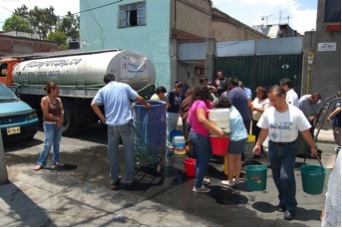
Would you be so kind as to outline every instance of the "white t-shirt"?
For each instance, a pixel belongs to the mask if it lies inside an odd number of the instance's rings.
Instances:
[[[258,108],[263,108],[264,110],[270,106],[271,106],[268,98],[261,100],[257,97],[252,101],[252,103],[253,107]],[[263,112],[257,111],[258,110],[253,110],[252,112],[252,116],[253,120],[258,121],[260,118]]]
[[[282,113],[278,112],[273,106],[265,110],[257,124],[261,128],[265,129],[266,127],[268,130],[269,141],[270,140],[274,142],[291,142],[296,140],[298,136],[298,131],[302,131],[307,130],[311,128],[311,126],[307,119],[304,115],[303,112],[296,107],[292,105],[288,105],[288,110]]]
[[[291,104],[297,107],[299,106],[299,102],[297,93],[292,89],[291,89],[287,91],[286,94],[286,102],[289,104]]]

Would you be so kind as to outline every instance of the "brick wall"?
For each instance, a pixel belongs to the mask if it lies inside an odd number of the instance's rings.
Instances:
[[[171,13],[171,27],[177,31],[182,31],[186,38],[185,34],[191,34],[204,39],[209,38],[215,38],[216,41],[254,40],[268,37],[258,32],[252,28],[216,9],[213,9],[211,0],[172,0],[173,7],[171,7],[173,13]],[[182,40],[182,36],[178,36],[178,40]]]
[[[204,38],[210,37],[211,25],[211,8],[210,1],[204,0],[178,0],[174,2],[176,9],[176,16],[174,22],[174,27],[178,30],[182,31]]]
[[[27,38],[21,37],[16,37],[4,35],[0,35],[0,56],[3,56],[17,54],[29,54],[39,52],[48,52],[52,50],[57,50],[57,44],[54,43],[49,41],[42,41],[34,39]]]

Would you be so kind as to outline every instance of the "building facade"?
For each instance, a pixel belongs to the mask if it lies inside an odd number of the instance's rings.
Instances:
[[[310,31],[305,33],[304,47],[305,55],[303,62],[302,94],[317,92],[320,92],[324,100],[325,99],[334,95],[335,95],[337,90],[341,90],[341,0],[318,0],[317,12],[316,31]]]
[[[112,3],[110,0],[102,0],[100,1],[88,1],[86,5],[84,1],[80,1],[80,9],[82,13],[80,17],[80,45],[81,51],[91,51],[118,48],[116,49],[134,50],[139,51],[145,54],[151,59],[155,66],[157,74],[157,83],[171,89],[173,84],[177,80],[191,80],[196,81],[200,75],[206,75],[209,79],[213,79],[215,47],[217,41],[251,40],[254,39],[267,38],[266,36],[212,7],[212,0],[147,0],[143,1],[131,0],[120,1]],[[204,44],[204,58],[194,59],[190,61],[180,61],[178,57],[183,44],[190,44],[193,43],[200,43]]]

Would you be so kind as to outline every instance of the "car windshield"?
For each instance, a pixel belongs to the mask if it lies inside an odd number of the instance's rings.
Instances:
[[[13,92],[4,85],[0,83],[0,102],[4,102],[16,100],[18,99]]]

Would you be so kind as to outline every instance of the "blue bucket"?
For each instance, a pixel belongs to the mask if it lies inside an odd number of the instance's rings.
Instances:
[[[144,106],[137,102],[134,102],[133,111],[133,123],[139,135],[135,134],[134,139],[135,144],[137,147],[144,148],[146,144],[147,144],[152,153],[158,154],[162,154],[165,152],[166,144],[166,103],[163,101],[156,101],[148,100],[147,102],[151,105],[151,109],[146,109]]]

